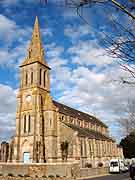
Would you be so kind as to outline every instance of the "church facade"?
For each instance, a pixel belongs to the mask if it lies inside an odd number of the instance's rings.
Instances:
[[[105,124],[95,117],[86,113],[77,110],[57,102],[53,100],[50,94],[50,71],[51,69],[46,62],[44,58],[44,51],[42,46],[39,23],[37,16],[36,18],[34,28],[31,41],[28,49],[28,53],[26,58],[20,67],[20,87],[17,98],[16,127],[16,135],[12,139],[10,143],[9,152],[9,161],[14,162],[34,163],[57,162],[69,161],[68,162],[76,161],[80,162],[81,166],[84,167],[90,166],[94,167],[99,166],[106,166],[109,160],[113,158],[118,158],[122,157],[122,152],[121,148],[118,148],[115,141],[108,135],[108,128]]]

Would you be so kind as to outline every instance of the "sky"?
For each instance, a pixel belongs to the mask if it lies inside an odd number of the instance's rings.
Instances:
[[[45,58],[51,69],[51,94],[53,99],[72,107],[91,114],[97,117],[109,126],[110,135],[115,138],[118,142],[122,136],[121,132],[121,128],[118,124],[118,119],[126,116],[125,109],[128,101],[134,97],[134,86],[125,85],[119,82],[120,77],[128,77],[128,74],[122,70],[116,60],[108,55],[105,48],[99,40],[99,37],[103,35],[103,31],[107,31],[113,34],[114,30],[111,26],[108,26],[108,20],[105,18],[110,9],[101,6],[89,8],[82,12],[84,17],[88,20],[89,25],[77,15],[75,8],[64,6],[57,1],[52,0],[45,6],[44,1],[22,0],[1,0],[0,3],[0,140],[6,140],[15,134],[16,97],[19,86],[19,66],[26,56],[28,45],[30,41],[36,14],[39,19],[43,43],[45,51]]]

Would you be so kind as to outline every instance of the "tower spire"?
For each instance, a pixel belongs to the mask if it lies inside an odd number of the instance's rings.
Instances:
[[[41,63],[47,66],[48,66],[44,59],[44,50],[42,46],[41,36],[40,32],[40,28],[39,23],[37,15],[35,21],[35,22],[32,35],[32,40],[31,38],[30,44],[28,50],[27,56],[25,60],[21,66],[27,65],[32,63],[37,62]]]
[[[42,49],[41,37],[39,23],[37,15],[36,17],[33,31],[32,38],[29,49],[33,47],[31,46],[39,46],[40,49]]]

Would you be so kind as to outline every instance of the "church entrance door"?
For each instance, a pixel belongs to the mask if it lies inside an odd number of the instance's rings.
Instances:
[[[23,162],[25,163],[29,163],[30,161],[30,153],[28,152],[24,152],[23,155]]]

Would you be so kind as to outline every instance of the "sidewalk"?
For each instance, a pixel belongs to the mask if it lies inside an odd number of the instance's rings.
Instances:
[[[77,178],[77,180],[85,180],[94,178],[99,177],[111,175],[112,174],[105,173],[107,174],[98,175],[86,177]]]

